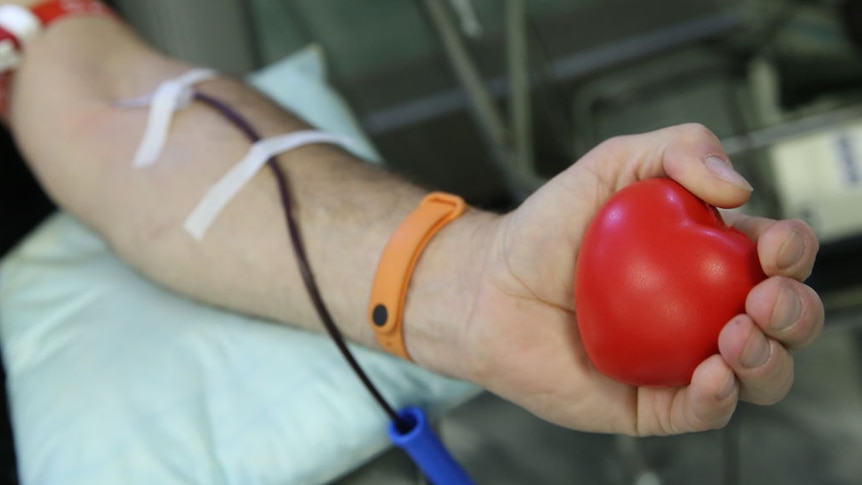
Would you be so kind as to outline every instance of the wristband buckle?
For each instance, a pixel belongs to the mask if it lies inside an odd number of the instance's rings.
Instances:
[[[414,268],[425,247],[434,235],[446,225],[460,216],[466,209],[466,204],[460,197],[442,192],[434,192],[425,197],[417,208],[403,221],[390,238],[380,259],[372,288],[368,311],[368,320],[374,331],[379,344],[388,352],[407,360],[411,360],[404,341],[402,322],[407,292]]]

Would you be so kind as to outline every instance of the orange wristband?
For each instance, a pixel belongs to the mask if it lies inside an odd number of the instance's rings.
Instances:
[[[377,268],[370,299],[368,311],[369,322],[375,332],[376,338],[385,351],[411,361],[405,345],[402,324],[404,308],[407,292],[414,268],[422,252],[432,237],[447,224],[460,216],[466,210],[466,205],[462,198],[450,194],[435,192],[425,197],[417,208],[403,221],[390,238],[384,250]]]

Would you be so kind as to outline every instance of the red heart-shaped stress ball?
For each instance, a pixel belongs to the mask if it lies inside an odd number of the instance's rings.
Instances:
[[[597,369],[609,377],[628,384],[643,386],[676,386],[688,384],[696,367],[716,352],[719,332],[731,318],[743,312],[747,293],[765,277],[759,263],[755,244],[739,231],[726,225],[715,208],[702,201],[673,180],[658,178],[636,183],[615,194],[594,217],[586,231],[577,260],[575,298],[579,331],[588,356]]]

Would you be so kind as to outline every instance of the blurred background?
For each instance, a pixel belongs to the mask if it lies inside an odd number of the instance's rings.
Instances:
[[[543,423],[493,396],[483,395],[447,416],[441,424],[443,436],[479,483],[510,484],[676,484],[862,484],[862,0],[170,0],[116,0],[111,3],[149,40],[169,53],[241,77],[313,44],[324,54],[330,83],[341,93],[391,169],[429,187],[455,192],[481,207],[506,210],[605,138],[687,122],[702,122],[722,138],[725,148],[756,189],[753,200],[742,210],[771,217],[802,218],[814,227],[824,245],[810,284],[820,291],[829,312],[824,339],[798,356],[797,384],[786,401],[767,410],[742,404],[728,430],[671,438],[628,439],[567,431]],[[0,176],[0,210],[11,223],[0,235],[1,253],[53,209],[19,163]],[[412,469],[394,452],[338,483],[417,483]],[[5,139],[3,149],[14,154],[12,143]],[[5,454],[12,457],[11,442],[6,439]]]

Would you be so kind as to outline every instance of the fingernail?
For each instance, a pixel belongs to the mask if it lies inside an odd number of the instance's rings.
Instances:
[[[759,367],[766,363],[769,357],[770,352],[769,343],[764,335],[755,329],[750,335],[740,359],[742,366],[750,369]]]
[[[749,191],[753,191],[753,188],[746,179],[733,169],[730,163],[716,156],[708,156],[704,162],[706,167],[712,174],[721,179],[732,184]]]
[[[777,261],[777,265],[779,269],[786,269],[790,267],[800,260],[803,254],[805,247],[804,240],[797,230],[793,230],[790,236],[785,241],[779,251]]]
[[[778,330],[783,331],[788,329],[798,322],[802,311],[802,303],[798,294],[790,288],[783,288],[779,294],[776,302],[772,317],[772,327]]]
[[[733,394],[736,389],[736,382],[735,375],[731,372],[728,376],[725,383],[720,390],[716,396],[717,400],[721,401],[727,398]]]

